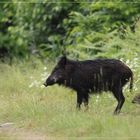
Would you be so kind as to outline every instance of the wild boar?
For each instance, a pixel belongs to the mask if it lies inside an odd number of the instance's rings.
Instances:
[[[101,93],[101,91],[111,91],[116,99],[118,103],[116,108],[113,114],[117,114],[121,112],[120,111],[125,101],[125,97],[124,97],[122,89],[125,84],[130,80],[130,89],[132,89],[133,83],[133,74],[130,68],[124,64],[124,63],[119,60],[113,59],[96,59],[94,60],[76,61],[68,59],[66,56],[61,57],[61,58],[44,84],[46,87],[49,86],[56,84],[65,86],[74,89],[77,93],[77,108],[80,109],[81,104],[84,103],[84,104],[88,109],[89,94]]]

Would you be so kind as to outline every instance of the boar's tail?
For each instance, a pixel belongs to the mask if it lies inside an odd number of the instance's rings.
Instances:
[[[130,82],[130,92],[132,92],[133,86],[133,73],[131,71]]]

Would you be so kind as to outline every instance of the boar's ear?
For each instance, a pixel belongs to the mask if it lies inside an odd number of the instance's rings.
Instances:
[[[59,65],[64,66],[66,65],[67,60],[66,56],[64,56],[60,58]]]

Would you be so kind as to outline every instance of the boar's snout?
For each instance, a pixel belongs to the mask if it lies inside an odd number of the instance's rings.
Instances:
[[[46,88],[48,86],[46,82],[42,84],[45,86]]]
[[[56,78],[54,77],[48,77],[48,78],[44,84],[42,84],[46,87],[52,85],[56,83]]]

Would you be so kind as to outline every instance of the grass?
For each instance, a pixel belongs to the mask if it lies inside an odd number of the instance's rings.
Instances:
[[[17,128],[22,128],[28,131],[36,131],[50,137],[72,139],[82,138],[85,139],[106,139],[119,139],[132,140],[139,139],[140,135],[139,131],[140,129],[140,106],[132,104],[131,101],[136,93],[135,89],[132,94],[125,88],[125,93],[126,101],[123,107],[121,115],[115,116],[114,117],[113,112],[117,103],[112,94],[108,93],[102,94],[99,96],[91,96],[90,101],[90,108],[88,111],[84,111],[84,106],[80,112],[75,109],[76,103],[76,95],[74,91],[56,85],[52,87],[43,88],[42,84],[51,68],[51,65],[48,69],[42,64],[38,62],[34,67],[29,64],[22,64],[14,65],[10,66],[6,64],[0,64],[0,123],[11,122],[15,124]],[[0,133],[0,138],[5,137],[6,134]],[[6,137],[6,139],[10,139],[10,137]],[[137,85],[137,92],[139,88]]]

